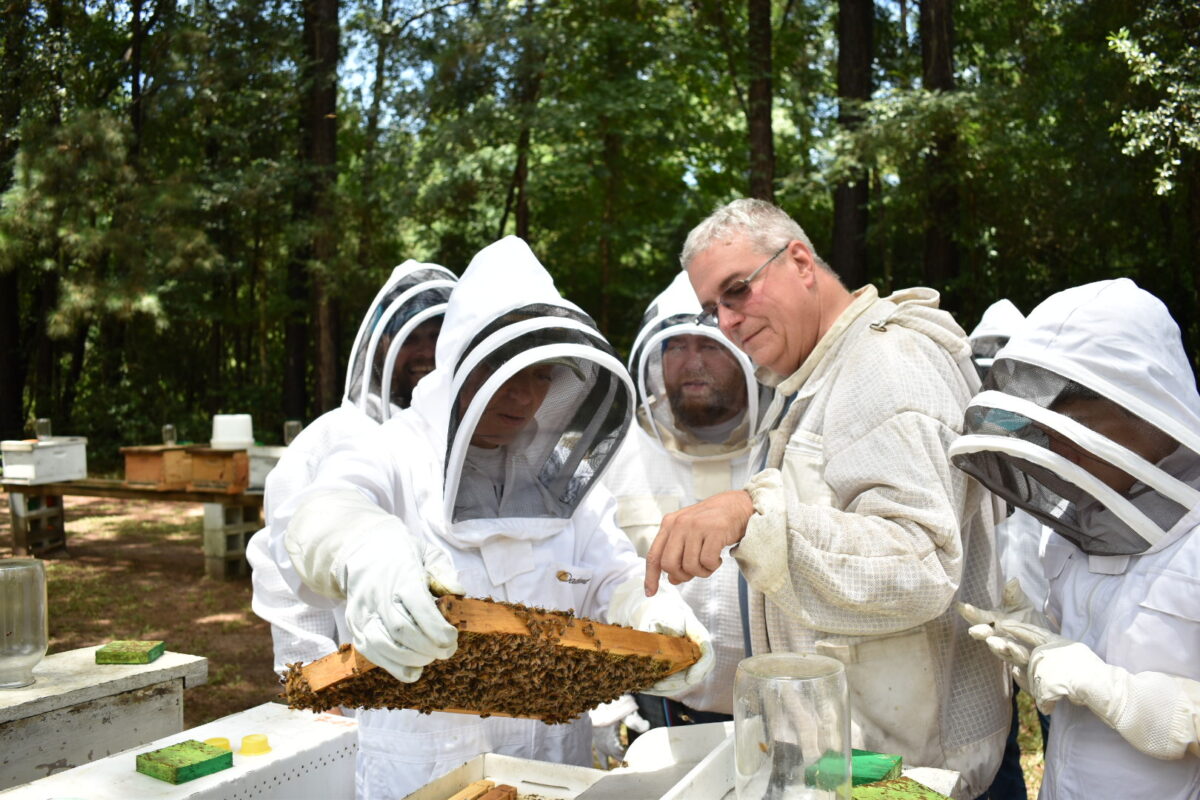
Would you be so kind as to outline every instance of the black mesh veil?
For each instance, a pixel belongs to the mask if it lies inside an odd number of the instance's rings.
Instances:
[[[559,306],[537,305],[510,312],[489,324],[474,338],[458,362],[454,375],[449,425],[447,431],[446,494],[452,521],[501,517],[568,518],[604,470],[627,431],[632,413],[632,389],[629,378],[613,351],[586,315]]]
[[[402,327],[404,322],[434,299],[417,290],[423,284],[436,284],[447,292],[455,279],[452,273],[442,268],[422,267],[408,272],[377,295],[356,336],[347,373],[344,395],[346,400],[366,410],[369,397],[379,398],[378,390],[382,376],[382,359],[387,350],[387,345],[381,348],[377,346],[383,335],[392,335]],[[406,307],[409,300],[416,302],[418,306],[410,311]],[[445,294],[439,302],[446,303]]]
[[[1090,554],[1108,556],[1131,555],[1148,551],[1196,506],[1200,457],[1143,418],[1092,389],[1045,368],[1012,359],[996,360],[980,394],[972,400],[964,418],[964,435],[950,448],[952,462],[1011,504],[1025,510]]]

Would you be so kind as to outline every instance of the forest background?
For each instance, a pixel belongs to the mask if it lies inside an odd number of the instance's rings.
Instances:
[[[132,0],[124,2],[10,0],[3,5],[0,61],[0,438],[30,436],[34,417],[51,417],[55,433],[87,435],[92,465],[116,467],[119,445],[157,442],[160,425],[173,422],[184,439],[206,441],[213,413],[253,413],[259,440],[278,444],[283,419],[311,419],[339,403],[346,357],[362,312],[393,266],[407,258],[440,263],[460,274],[475,252],[506,233],[526,237],[566,297],[583,306],[624,353],[647,303],[671,280],[686,231],[720,203],[743,195],[774,200],[794,216],[850,287],[932,285],[968,331],[991,302],[1006,296],[1026,312],[1054,290],[1123,274],[1164,299],[1177,319],[1194,362],[1200,335],[1200,6],[1192,0],[914,0],[887,2],[796,0],[423,0]]]

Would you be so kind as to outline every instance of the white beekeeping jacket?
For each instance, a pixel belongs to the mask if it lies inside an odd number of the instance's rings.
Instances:
[[[323,604],[316,608],[298,597],[295,589],[300,583],[285,552],[273,552],[269,541],[283,539],[275,511],[310,485],[321,463],[341,442],[375,430],[388,407],[386,387],[390,386],[390,366],[405,338],[423,322],[443,315],[455,276],[439,265],[408,260],[394,269],[367,311],[351,351],[343,404],[314,420],[293,440],[267,477],[264,493],[265,528],[254,535],[247,546],[247,558],[252,568],[252,610],[272,625],[275,672],[283,674],[288,663],[312,661],[336,650],[340,642],[350,641],[341,615]],[[390,331],[386,377],[382,369],[366,370],[365,365],[378,363],[377,351],[384,331]]]
[[[761,440],[762,420],[771,392],[756,381],[752,362],[715,327],[694,322],[701,309],[686,274],[681,272],[647,309],[628,362],[638,390],[637,425],[633,426],[604,482],[618,501],[617,521],[643,557],[650,547],[663,516],[723,491],[742,487],[754,465],[754,445]],[[731,425],[727,438],[713,442],[700,439],[675,417],[664,385],[662,357],[668,339],[679,335],[702,336],[728,352],[744,373],[746,411]],[[726,550],[720,567],[711,577],[694,579],[680,586],[680,592],[713,637],[715,667],[706,680],[673,697],[694,709],[731,714],[733,677],[738,662],[746,656],[738,602],[738,567]]]
[[[990,377],[967,410],[964,434],[949,449],[955,463],[1057,532],[1046,543],[1042,566],[1049,581],[1048,619],[1063,636],[1086,645],[1106,663],[1145,678],[1157,673],[1200,682],[1200,537],[1194,535],[1200,522],[1200,395],[1177,327],[1164,305],[1126,278],[1078,286],[1052,296],[1029,314],[1026,327],[998,353]],[[1114,796],[1180,800],[1200,796],[1200,760],[1191,755],[1164,761],[1140,752],[1088,708],[1063,699],[1054,706],[1042,792],[1043,800],[1085,800]],[[1139,425],[1138,443],[1157,442],[1161,458],[1148,460],[1103,434],[1103,419]],[[1122,470],[1127,487],[1119,491],[1092,474],[1110,466]],[[1121,406],[1104,417],[1084,413],[1098,401]],[[1127,703],[1166,702],[1134,696]],[[1160,717],[1177,711],[1163,703]],[[1200,697],[1193,683],[1190,696]]]
[[[479,252],[455,287],[438,341],[435,371],[416,386],[412,404],[366,437],[343,443],[323,464],[307,495],[314,497],[330,490],[354,490],[400,521],[408,533],[447,553],[467,594],[555,609],[573,609],[577,615],[603,619],[616,585],[642,574],[643,564],[614,522],[615,502],[599,482],[632,418],[633,391],[627,372],[589,317],[559,295],[550,277],[523,241],[509,236]],[[360,711],[357,793],[362,797],[400,797],[479,754],[496,753],[563,763],[591,764],[590,724],[585,716],[569,724],[550,726],[534,720],[398,710]],[[490,401],[513,377],[529,369],[548,382],[544,400],[513,441],[479,454],[470,442],[488,414]],[[304,495],[279,513],[288,517],[302,506],[308,528],[337,530],[342,520],[322,518],[318,502],[304,506]],[[312,574],[329,574],[331,565],[313,565]]]
[[[1020,509],[1010,510],[1009,516],[996,526],[996,542],[1002,574],[1005,580],[1017,579],[1035,609],[1044,609],[1048,590],[1048,585],[1041,566],[1041,556],[1050,532],[1035,518]],[[981,379],[985,378],[995,359],[996,353],[1025,325],[1025,317],[1009,299],[1001,299],[990,305],[968,337],[972,350],[972,359],[976,365]]]
[[[734,553],[751,587],[750,605],[754,651],[817,652],[844,662],[850,690],[852,744],[858,748],[903,755],[906,764],[953,769],[963,774],[964,790],[955,796],[975,798],[987,788],[1000,761],[1010,720],[1009,679],[988,649],[972,639],[952,604],[958,600],[992,608],[998,604],[1001,585],[993,538],[1000,505],[979,485],[952,467],[946,450],[961,425],[963,410],[979,384],[965,335],[949,314],[939,310],[937,292],[917,287],[882,298],[871,285],[861,289],[796,372],[789,376],[759,375],[777,383],[776,402],[791,401],[778,427],[769,434],[768,466],[747,484],[757,510]]]

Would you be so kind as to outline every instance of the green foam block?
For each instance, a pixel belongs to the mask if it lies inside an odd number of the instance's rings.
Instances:
[[[232,767],[233,763],[233,752],[195,740],[188,740],[165,748],[137,755],[136,760],[136,772],[173,784],[179,784]]]
[[[855,786],[852,791],[852,800],[951,800],[947,797],[909,778],[902,777],[877,783],[859,786]]]
[[[165,652],[165,643],[161,641],[150,641],[121,640],[108,643],[95,651],[95,664],[144,664],[153,662]]]
[[[883,754],[866,750],[852,749],[852,785],[857,786],[901,777],[902,765],[902,757],[898,755]]]
[[[852,785],[857,786],[900,777],[902,768],[902,757],[898,755],[891,755],[856,749],[851,750]],[[816,763],[807,767],[805,774],[807,784],[826,789],[833,789],[843,784],[845,777],[844,761],[839,754],[831,752],[821,757]]]

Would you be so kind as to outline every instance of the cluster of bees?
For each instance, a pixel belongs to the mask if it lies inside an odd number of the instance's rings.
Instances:
[[[563,646],[558,643],[565,630],[581,621],[583,633],[595,641],[591,621],[575,618],[572,612],[555,612],[503,602],[529,627],[530,635],[460,631],[457,651],[451,658],[430,663],[415,683],[401,683],[383,669],[368,670],[314,693],[308,685],[298,664],[289,665],[284,694],[290,707],[324,711],[337,706],[366,708],[415,709],[423,713],[451,710],[476,713],[483,717],[494,715],[535,718],[549,724],[566,723],[590,709],[627,693],[648,688],[670,670],[669,662],[647,656],[617,655],[604,651],[596,640],[596,649]]]

